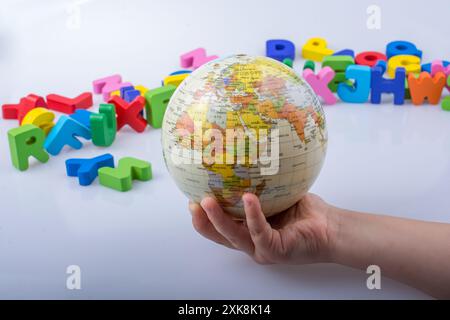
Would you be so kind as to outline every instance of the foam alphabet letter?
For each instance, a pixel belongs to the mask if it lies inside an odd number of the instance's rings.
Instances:
[[[303,70],[308,69],[312,69],[310,70],[315,71],[315,62],[310,60],[306,60],[308,61],[305,61],[303,68]]]
[[[131,102],[137,97],[141,95],[140,91],[138,90],[133,86],[126,86],[128,87],[124,87],[120,88],[119,93],[120,91],[120,97],[127,102]]]
[[[361,65],[368,66],[372,67],[376,65],[378,61],[382,60],[383,61],[387,61],[387,56],[379,52],[371,51],[366,51],[368,52],[363,52],[358,54],[355,59],[356,64]]]
[[[177,87],[191,74],[187,73],[182,73],[184,74],[170,75],[165,78],[164,77],[163,84],[164,86],[171,85],[175,85],[173,86]]]
[[[118,167],[114,169],[107,167],[100,168],[98,171],[99,179],[100,184],[102,185],[122,192],[130,190],[132,187],[132,180],[148,181],[152,179],[152,172],[151,165],[149,162],[130,157],[126,157],[119,160]]]
[[[47,95],[47,99],[48,109],[57,111],[68,114],[74,113],[76,109],[85,109],[90,108],[93,104],[92,92],[85,92],[74,98],[69,98],[62,96],[54,94]]]
[[[415,75],[411,74],[408,77],[408,82],[410,90],[411,98],[414,105],[420,105],[424,103],[425,98],[428,98],[428,102],[433,105],[438,104],[440,100],[442,92],[446,82],[446,75],[442,72],[437,73],[432,77],[428,72],[422,72],[418,78],[415,77]]]
[[[83,186],[90,185],[95,179],[98,175],[98,170],[103,167],[107,167],[114,168],[114,157],[110,154],[106,154],[89,159],[69,159],[65,161],[67,175],[72,177],[77,176],[79,180],[79,184]]]
[[[125,92],[123,98],[125,101],[130,103],[131,102],[139,96],[141,95],[140,91],[136,89],[134,90],[129,90]]]
[[[442,102],[442,109],[446,111],[450,111],[450,96],[448,96],[444,98]],[[447,86],[450,86],[450,74],[447,78]]]
[[[356,65],[352,65],[347,68],[345,75],[347,79],[354,79],[355,81],[354,86],[350,86],[345,83],[340,83],[338,87],[337,93],[341,100],[352,103],[363,103],[368,100],[371,86],[371,71],[370,67],[366,66]]]
[[[219,57],[215,55],[211,56],[207,56],[206,51],[204,48],[198,48],[180,56],[180,63],[182,68],[191,68],[196,69],[208,62],[214,60],[218,58]]]
[[[79,149],[82,147],[82,143],[75,137],[80,136],[87,140],[91,139],[91,133],[89,129],[73,119],[68,116],[62,115],[56,124],[50,132],[45,141],[44,146],[48,153],[55,155],[59,154],[63,147],[67,145],[75,149]]]
[[[350,49],[345,49],[334,53],[333,55],[336,56],[351,56],[353,59],[355,56],[354,50]]]
[[[98,146],[102,146],[106,147],[111,145],[115,139],[117,128],[117,124],[115,108],[114,104],[101,104],[99,108],[99,114],[90,114],[90,122],[92,137],[92,141],[94,145]]]
[[[175,71],[169,74],[170,76],[175,75],[183,74],[188,73],[192,73],[192,71],[190,70],[179,70]]]
[[[47,162],[49,160],[49,156],[44,149],[45,134],[43,130],[32,124],[28,124],[8,130],[8,138],[11,158],[13,166],[22,171],[27,170],[29,166],[28,159],[31,155],[38,160],[43,163]]]
[[[321,38],[310,38],[303,47],[302,50],[302,56],[304,59],[311,60],[318,62],[321,62],[325,56],[333,55],[334,51],[328,48],[327,47],[327,43],[325,39]]]
[[[122,78],[121,75],[117,74],[115,75],[114,75],[99,79],[93,81],[93,89],[94,93],[103,95],[103,99],[105,102],[108,101],[112,92],[118,90],[123,87],[131,86],[131,83],[127,82],[122,82]]]
[[[146,86],[141,85],[137,85],[136,84],[135,89],[139,91],[142,96],[148,91],[148,88],[144,87]]]
[[[124,100],[118,96],[113,96],[108,102],[114,104],[117,116],[117,132],[127,124],[137,132],[141,133],[146,129],[147,123],[145,119],[141,114],[141,112],[144,108],[145,104],[145,98],[139,95],[136,99],[129,103]]]
[[[426,63],[421,66],[421,70],[422,72],[425,71],[431,73],[432,71],[432,63]],[[450,65],[450,62],[448,61],[435,60],[441,62],[444,68],[448,68],[446,67]],[[435,62],[434,60],[433,62]]]
[[[135,90],[134,86],[125,86],[127,87],[123,87],[119,89],[120,94],[118,95],[123,99],[124,99],[124,95],[126,91],[133,90]]]
[[[90,115],[94,113],[91,112],[83,109],[79,109],[74,112],[74,113],[69,115],[70,117],[89,129],[91,128],[90,123]]]
[[[140,95],[144,95],[148,90],[145,86],[141,85],[137,85],[133,87],[135,88],[134,89],[139,91]],[[125,90],[123,98],[121,95],[121,92],[120,89],[113,91],[110,94],[110,96],[121,96],[123,99],[127,99],[126,98],[125,96],[126,92]]]
[[[389,59],[394,56],[401,55],[411,55],[416,56],[421,59],[422,57],[422,51],[417,49],[416,45],[410,42],[404,41],[394,41],[392,42],[391,42],[387,45],[386,50],[387,58]]]
[[[279,61],[283,62],[284,59],[288,58],[294,61],[295,57],[295,45],[291,41],[287,40],[278,39],[266,40],[266,56]]]
[[[4,104],[2,107],[2,115],[4,119],[18,119],[20,125],[23,119],[29,111],[35,108],[40,107],[47,108],[47,104],[44,99],[40,96],[34,94],[30,94],[25,97],[21,98],[19,104]]]
[[[449,76],[450,74],[450,65],[446,65],[445,62],[438,60],[436,60],[432,62],[431,67],[431,73],[430,71],[431,76],[433,76],[437,73],[439,72],[443,72],[446,76]],[[448,85],[446,85],[447,88],[450,92],[450,86]]]
[[[444,98],[442,102],[442,109],[446,111],[450,111],[450,96],[448,96]]]
[[[347,67],[354,64],[354,59],[350,56],[328,56],[323,59],[322,67],[328,67],[332,68],[335,72],[335,76],[331,82],[329,83],[329,87],[332,92],[336,92],[338,87],[339,83],[346,81],[345,72]]]
[[[419,57],[411,55],[396,55],[389,59],[388,64],[388,75],[392,78],[396,77],[395,76],[396,69],[400,67],[405,68],[406,72],[407,75],[411,73],[417,73],[417,74],[421,72],[421,67],[420,63],[421,61]]]
[[[405,93],[405,86],[406,72],[404,68],[397,68],[395,72],[395,79],[386,79],[383,77],[386,67],[384,61],[381,65],[377,65],[372,68],[371,75],[371,104],[381,104],[381,99],[382,93],[390,93],[394,94],[394,105],[401,105],[404,103]]]
[[[317,95],[321,96],[326,104],[331,105],[336,104],[337,100],[335,96],[329,88],[328,85],[333,79],[336,73],[329,67],[324,67],[326,68],[321,69],[316,76],[313,71],[309,69],[303,70],[303,77],[309,84]]]
[[[286,58],[281,62],[291,68],[293,68],[293,60],[289,58]]]
[[[40,108],[35,108],[29,111],[23,119],[22,121],[22,125],[33,124],[37,126],[44,131],[45,135],[47,135],[53,127],[54,126],[54,122],[55,114],[47,110],[46,108],[38,107]]]
[[[146,108],[147,122],[154,128],[161,128],[164,115],[166,109],[169,101],[171,97],[176,89],[176,87],[172,85],[168,85],[148,91],[145,95],[146,104]]]

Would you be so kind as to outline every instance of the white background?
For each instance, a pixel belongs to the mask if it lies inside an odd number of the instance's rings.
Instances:
[[[126,128],[119,133],[113,146],[104,150],[87,142],[81,151],[67,149],[44,165],[33,161],[28,172],[19,172],[11,166],[6,136],[9,129],[17,125],[17,121],[1,119],[0,127],[0,298],[369,298],[428,298],[424,294],[387,278],[382,279],[382,290],[368,291],[365,272],[336,265],[284,266],[259,266],[242,254],[219,246],[200,237],[192,228],[186,199],[177,188],[165,169],[160,144],[160,131],[149,127],[143,135]],[[156,88],[164,76],[179,68],[179,55],[201,46],[220,56],[239,53],[264,55],[266,39],[285,38],[295,42],[298,51],[308,37],[324,36],[332,49],[383,50],[387,42],[400,39],[413,41],[423,50],[426,63],[436,58],[449,59],[448,1],[406,1],[156,1],[80,1],[78,26],[76,1],[1,1],[0,24],[0,103],[13,103],[29,93],[44,95],[54,93],[71,96],[90,90],[93,79],[121,72],[124,81]],[[440,106],[393,106],[389,96],[381,106],[366,104],[325,106],[329,132],[329,149],[325,165],[312,190],[331,203],[345,208],[434,221],[450,222],[450,147],[450,113],[442,111]],[[146,183],[136,182],[129,193],[120,193],[100,186],[96,180],[91,187],[79,187],[77,179],[66,177],[64,163],[67,158],[95,156],[106,152],[112,153],[115,157],[132,156],[149,160],[153,164],[154,179]],[[73,264],[82,269],[82,291],[66,290],[66,267]],[[368,30],[366,8],[375,2],[382,10],[382,30]],[[303,63],[297,55],[296,69],[300,70]]]

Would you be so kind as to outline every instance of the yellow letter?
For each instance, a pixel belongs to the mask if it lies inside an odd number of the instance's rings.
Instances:
[[[404,67],[407,75],[411,73],[420,73],[421,71],[421,60],[419,57],[412,55],[398,55],[390,58],[388,62],[388,73],[389,77],[394,78],[395,78],[395,72],[398,67]]]
[[[302,55],[304,59],[311,60],[319,62],[321,62],[325,56],[333,55],[334,51],[328,48],[327,47],[327,43],[325,39],[321,38],[312,38],[307,41],[307,43],[303,46],[302,51]]]
[[[49,109],[38,107],[40,108],[35,108],[29,111],[25,116],[22,121],[21,125],[32,124],[37,126],[43,130],[46,136],[48,134],[54,125],[53,121],[55,117],[54,113],[53,113],[47,110]]]

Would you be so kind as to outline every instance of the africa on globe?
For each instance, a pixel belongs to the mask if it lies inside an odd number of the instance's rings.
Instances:
[[[209,62],[195,71],[180,84],[169,103],[164,117],[162,129],[162,144],[164,157],[168,170],[183,193],[193,201],[199,202],[206,196],[213,196],[226,212],[237,218],[245,217],[241,198],[244,193],[251,192],[259,197],[264,214],[268,217],[283,211],[292,206],[306,194],[316,179],[324,162],[327,145],[327,134],[325,117],[320,101],[308,84],[291,68],[271,58],[242,55],[236,55]]]

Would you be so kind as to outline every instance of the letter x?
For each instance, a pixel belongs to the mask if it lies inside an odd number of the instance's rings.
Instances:
[[[116,109],[117,119],[117,131],[119,131],[123,126],[127,124],[131,127],[138,132],[143,132],[147,126],[147,122],[141,114],[141,112],[145,105],[145,101],[144,97],[140,96],[136,98],[136,99],[129,103],[124,100],[118,96],[112,96],[109,102],[115,105]]]
[[[322,68],[316,76],[313,71],[309,69],[305,69],[303,72],[303,77],[309,84],[317,95],[321,96],[326,104],[331,105],[335,104],[337,101],[337,99],[333,93],[329,88],[328,85],[334,78],[335,74],[334,70],[329,67]]]

